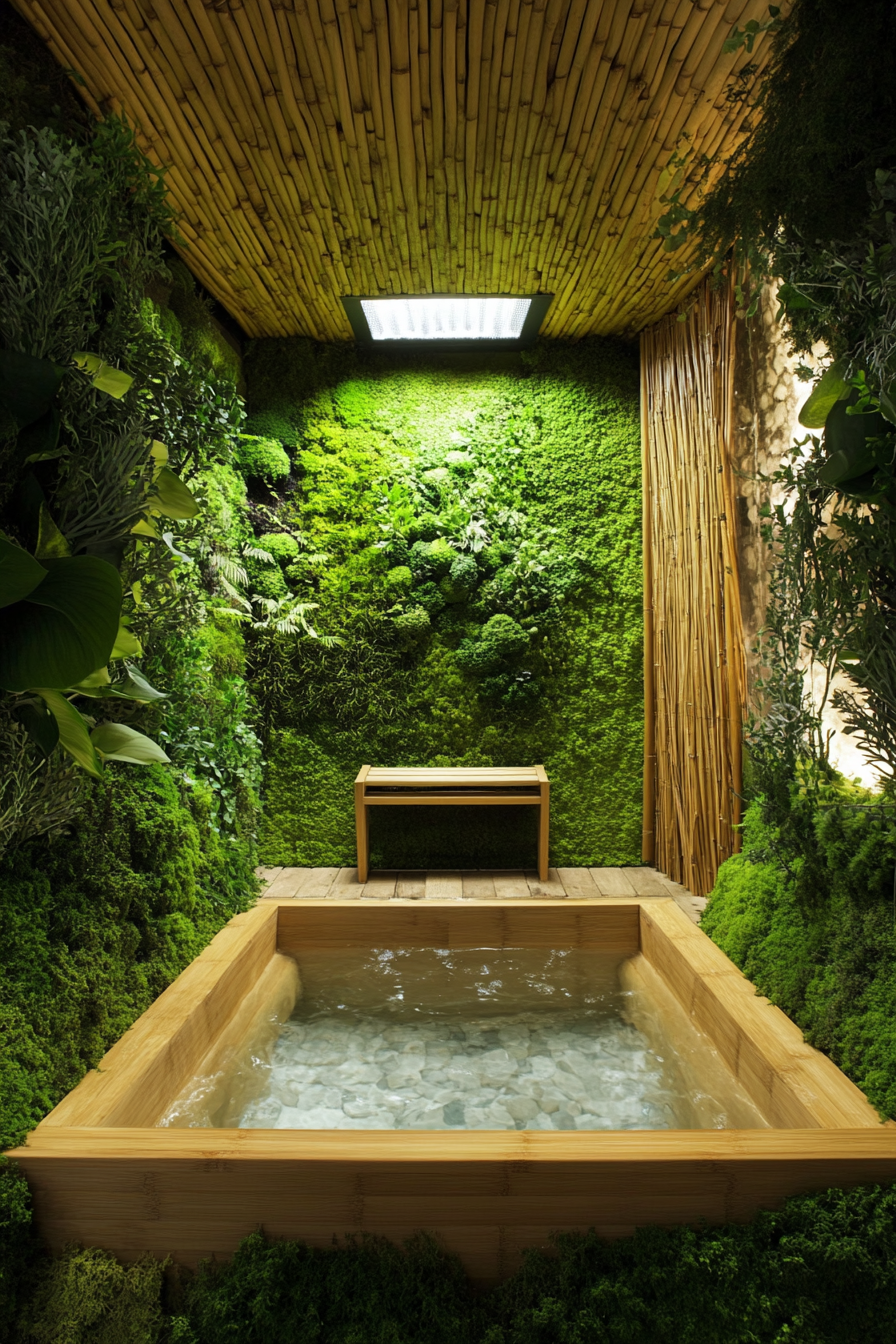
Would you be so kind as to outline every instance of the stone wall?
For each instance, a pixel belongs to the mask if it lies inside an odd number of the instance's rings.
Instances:
[[[761,671],[761,660],[755,649],[767,608],[770,566],[768,550],[761,538],[759,509],[767,502],[775,505],[784,497],[760,477],[773,474],[795,439],[803,438],[806,432],[797,419],[812,386],[798,381],[794,371],[799,360],[789,354],[781,326],[774,320],[778,307],[775,287],[765,286],[762,292],[759,310],[754,318],[736,320],[736,351],[733,452],[735,470],[740,593],[743,621],[749,703],[756,704],[755,682]],[[841,716],[827,704],[822,721],[833,733],[830,752],[832,763],[848,777],[858,777],[871,786],[877,782],[877,773],[852,738],[844,733]],[[817,697],[823,692],[823,674],[816,672],[813,689]],[[847,679],[837,676],[827,699],[838,686],[849,687]],[[813,351],[815,359],[824,356],[823,346]]]

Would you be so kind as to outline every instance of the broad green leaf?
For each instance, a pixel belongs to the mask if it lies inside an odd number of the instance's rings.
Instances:
[[[104,759],[140,764],[148,764],[157,762],[168,763],[169,758],[160,746],[149,738],[124,724],[107,722],[99,725],[90,735],[92,744]]]
[[[820,469],[818,475],[820,480],[831,486],[838,486],[855,478],[863,476],[874,468],[874,455],[872,450],[866,447],[863,441],[860,449],[854,452],[841,449],[831,454]]]
[[[143,675],[135,668],[129,666],[127,677],[121,682],[113,684],[110,688],[110,694],[115,697],[128,699],[142,703],[148,703],[167,698],[167,694],[160,691],[153,687]]]
[[[74,363],[84,372],[88,374],[96,388],[117,399],[121,399],[129,390],[134,381],[132,376],[108,364],[98,355],[87,352],[77,352],[73,357]]]
[[[817,382],[799,415],[799,423],[807,428],[823,428],[834,405],[849,394],[850,386],[844,376],[845,363],[841,360],[832,364]]]
[[[122,621],[119,628],[110,656],[110,660],[137,657],[141,656],[143,652],[143,646]]]
[[[29,702],[15,706],[12,712],[14,716],[23,726],[31,739],[38,746],[45,756],[49,756],[59,741],[59,728],[55,718],[43,701],[37,703]]]
[[[160,534],[154,524],[148,518],[141,518],[130,530],[132,534],[139,536],[147,536],[157,540],[161,540]]]
[[[154,439],[151,444],[150,455],[157,468],[167,466],[169,458],[169,454],[166,445]]]
[[[118,632],[122,592],[119,573],[105,561],[89,555],[46,561],[47,577],[22,600],[0,612],[0,688],[18,692],[39,686],[62,690],[83,680],[108,662]]]
[[[71,692],[77,692],[92,695],[102,694],[104,689],[110,686],[111,680],[107,667],[102,667],[91,674],[76,685],[66,689]]]
[[[190,491],[169,467],[163,465],[154,480],[154,489],[148,501],[153,512],[178,520],[193,518],[199,511],[199,505]]]
[[[59,744],[70,755],[91,775],[99,779],[103,778],[102,765],[91,737],[87,722],[74,706],[56,689],[36,688],[36,694],[42,697],[56,721],[59,732]]]
[[[834,404],[829,413],[825,427],[824,444],[829,455],[819,472],[819,478],[828,484],[837,486],[871,471],[876,465],[875,449],[868,439],[887,433],[889,427],[883,417],[877,412],[849,415],[846,400]]]
[[[89,678],[70,690],[98,699],[118,698],[144,704],[167,698],[167,694],[156,690],[136,669],[130,668],[126,677],[119,682],[111,683],[107,675],[105,681],[95,683]]]
[[[57,365],[49,360],[41,359],[15,351],[3,350],[0,354],[0,402],[22,429],[46,414],[66,372],[65,368]]]
[[[39,528],[36,552],[36,558],[42,561],[46,559],[57,559],[70,556],[71,552],[70,546],[49,513],[46,504],[41,504],[39,518]]]
[[[47,576],[47,570],[25,550],[0,536],[0,609],[25,599]]]
[[[777,296],[783,308],[793,310],[803,310],[817,308],[818,304],[808,296],[803,293],[797,288],[789,283],[785,283],[778,288]]]

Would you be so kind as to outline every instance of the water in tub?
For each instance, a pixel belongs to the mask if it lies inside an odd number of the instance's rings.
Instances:
[[[576,949],[521,949],[351,948],[317,950],[294,961],[280,955],[226,1043],[219,1045],[160,1121],[161,1125],[281,1129],[430,1129],[631,1130],[765,1127],[767,1123],[647,960]]]

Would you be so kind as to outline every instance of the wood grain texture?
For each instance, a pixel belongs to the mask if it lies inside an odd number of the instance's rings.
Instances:
[[[240,1239],[262,1222],[270,1236],[299,1238],[323,1247],[347,1232],[372,1232],[398,1239],[427,1228],[462,1259],[473,1279],[493,1281],[514,1271],[523,1247],[546,1242],[551,1229],[596,1227],[605,1235],[623,1235],[641,1225],[743,1220],[791,1195],[830,1186],[889,1181],[896,1177],[896,1130],[850,1130],[594,1133],[482,1132],[439,1134],[424,1132],[336,1132],[38,1129],[15,1155],[33,1189],[37,1224],[53,1249],[71,1241],[105,1246],[126,1260],[147,1252],[192,1264],[209,1254],[232,1255]]]
[[[627,875],[627,871],[619,868],[590,868],[590,873],[600,894],[605,897],[617,898],[622,897],[634,897],[635,893],[633,885]]]
[[[484,900],[471,897],[465,900],[427,901],[404,906],[387,899],[368,904],[352,904],[343,909],[337,900],[279,904],[277,942],[278,950],[297,955],[301,950],[316,947],[382,946],[483,947],[566,947],[601,948],[623,955],[636,953],[640,947],[639,902],[603,902],[567,904],[552,900]]]
[[[599,897],[600,893],[589,870],[585,868],[578,869],[572,868],[558,868],[556,871],[558,879],[562,885],[568,897],[583,899],[595,899]]]
[[[649,592],[644,601],[651,612],[645,661],[653,673],[646,681],[646,716],[653,755],[645,782],[645,807],[655,808],[643,829],[652,835],[653,863],[699,897],[711,891],[719,865],[739,848],[742,725],[745,697],[745,670],[739,588],[732,459],[734,350],[734,296],[725,279],[716,290],[707,281],[697,292],[683,322],[670,317],[641,334],[645,474]]]
[[[463,885],[461,873],[442,870],[428,872],[425,881],[425,895],[427,900],[452,899],[460,899],[463,894]]]
[[[638,331],[675,306],[693,285],[691,277],[668,284],[669,257],[654,234],[663,207],[661,175],[687,135],[695,153],[728,157],[738,144],[750,101],[730,102],[725,93],[739,71],[752,66],[746,92],[760,79],[771,45],[760,40],[752,53],[722,51],[733,25],[766,18],[766,0],[701,3],[559,0],[533,5],[527,0],[470,0],[427,6],[257,0],[251,5],[186,0],[13,0],[63,67],[79,72],[88,107],[126,113],[151,161],[169,166],[167,183],[187,243],[184,260],[251,336],[308,335],[325,341],[351,338],[340,296],[397,293],[554,293],[545,329],[552,338]]]
[[[880,1118],[859,1089],[828,1059],[805,1042],[801,1032],[783,1012],[755,993],[754,987],[715,944],[693,924],[673,900],[663,900],[640,906],[641,950],[709,1039],[771,1125],[782,1128],[880,1128]]]

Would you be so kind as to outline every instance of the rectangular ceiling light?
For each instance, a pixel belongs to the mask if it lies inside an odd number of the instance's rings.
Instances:
[[[430,342],[442,346],[459,347],[473,341],[512,346],[527,344],[537,335],[551,296],[455,296],[415,296],[344,298],[343,303],[357,339],[365,343]]]

